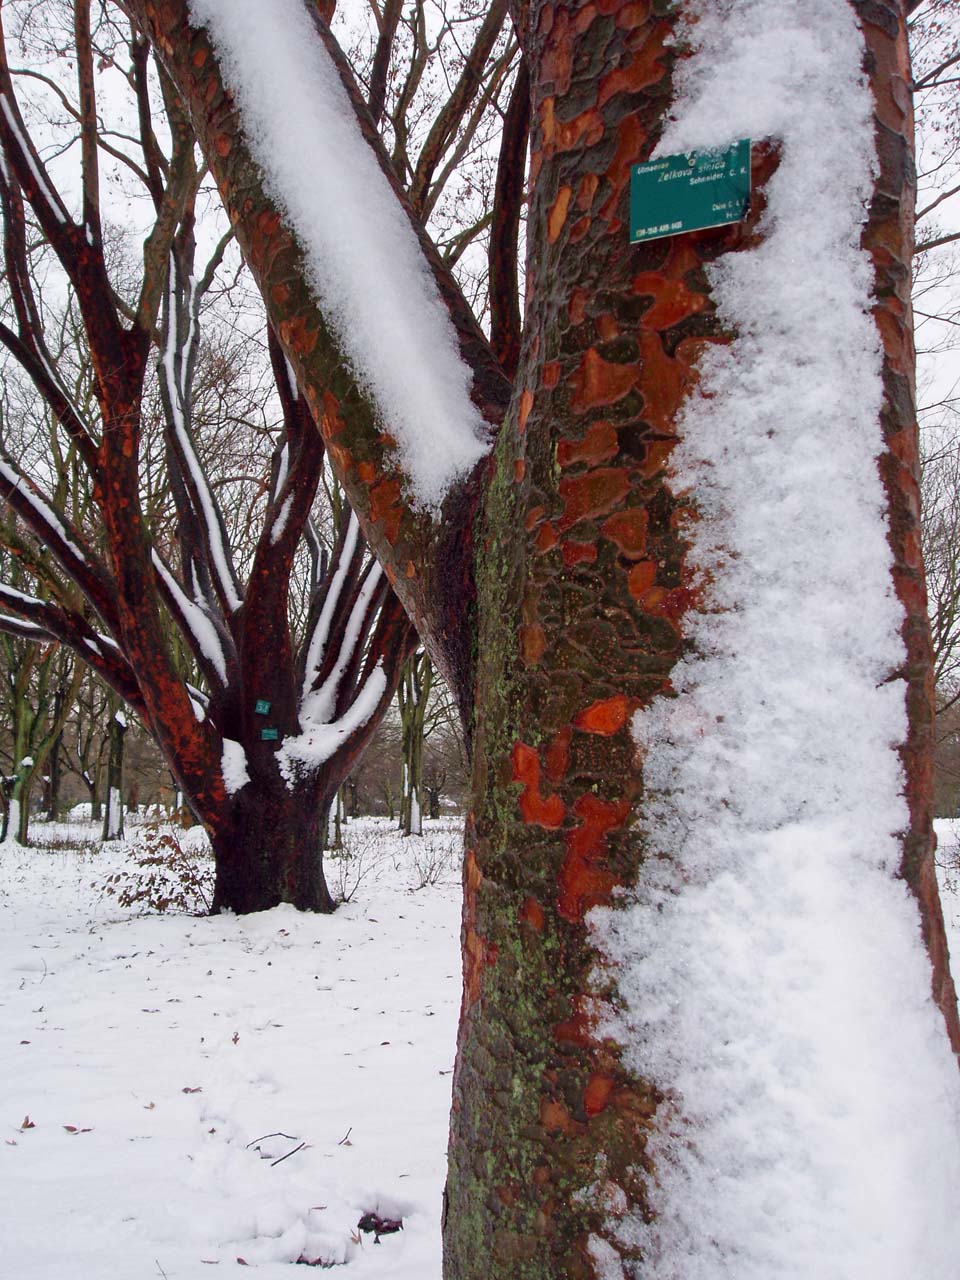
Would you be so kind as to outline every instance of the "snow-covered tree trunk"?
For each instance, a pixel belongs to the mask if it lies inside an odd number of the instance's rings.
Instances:
[[[464,996],[450,1147],[444,1274],[452,1278],[771,1276],[909,1272],[916,1227],[884,1242],[885,1227],[899,1212],[897,1156],[880,1148],[890,1125],[917,1135],[902,1156],[920,1179],[937,1127],[956,1124],[952,1104],[933,1103],[918,1120],[896,1054],[908,1020],[912,1044],[940,1034],[925,1069],[957,1097],[949,1046],[931,1006],[914,1018],[908,1010],[925,995],[924,962],[912,934],[924,925],[936,995],[957,1049],[957,1017],[933,875],[929,780],[930,687],[919,534],[909,328],[910,120],[903,14],[897,5],[742,3],[717,12],[694,2],[665,17],[628,4],[576,25],[546,3],[529,8],[533,93],[531,240],[520,405],[501,437],[485,514],[473,831],[467,838]],[[627,246],[628,165],[651,155],[672,96],[679,112],[664,154],[754,139],[753,209],[744,226]],[[914,996],[879,976],[875,929],[888,912],[880,953],[901,956]],[[948,1275],[943,1231],[935,1227],[929,1269]],[[869,1084],[842,1081],[849,1060],[871,1064]],[[669,72],[677,48],[690,53],[678,94]],[[955,1134],[941,1175],[953,1184],[959,1164]],[[877,112],[858,83],[861,65],[871,68]],[[919,1215],[931,1225],[951,1212],[941,1199]],[[870,203],[863,248],[856,243],[861,202]],[[870,195],[874,127],[882,167]],[[842,1121],[813,1124],[825,1105]]]

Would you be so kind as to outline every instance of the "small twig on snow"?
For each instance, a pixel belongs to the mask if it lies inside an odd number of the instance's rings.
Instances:
[[[289,1152],[277,1159],[271,1162],[271,1167],[274,1167],[298,1152],[306,1146],[305,1140]]]
[[[296,1135],[289,1135],[280,1131],[266,1134],[253,1140],[247,1144],[245,1149],[248,1149],[258,1143],[274,1136],[279,1136],[292,1141],[297,1141]]]

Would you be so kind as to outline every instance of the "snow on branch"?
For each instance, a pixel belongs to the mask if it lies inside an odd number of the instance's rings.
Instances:
[[[607,1220],[604,1246],[626,1241],[660,1280],[839,1280],[955,1277],[960,1248],[956,1195],[960,1179],[960,1089],[941,1014],[933,1003],[917,905],[898,874],[907,815],[898,747],[906,733],[904,683],[891,677],[903,663],[902,608],[894,594],[880,474],[881,343],[871,313],[873,269],[859,236],[875,173],[873,98],[863,76],[864,48],[854,6],[829,0],[697,0],[687,34],[694,53],[677,67],[679,94],[659,154],[725,147],[738,138],[777,138],[782,146],[757,249],[723,255],[708,271],[721,322],[737,338],[708,350],[682,420],[674,483],[697,501],[691,555],[702,574],[704,605],[684,622],[692,652],[671,674],[677,697],[660,699],[638,717],[637,736],[644,762],[646,856],[632,906],[595,912],[592,921],[618,979],[620,1008],[600,1029],[621,1041],[626,1065],[666,1095],[647,1154],[655,1174],[648,1222],[637,1213]]]
[[[229,614],[239,609],[242,602],[222,514],[196,451],[190,427],[192,383],[199,341],[199,311],[200,297],[193,281],[182,272],[175,253],[170,253],[166,304],[166,323],[158,372],[168,428],[168,439],[202,536],[202,548],[218,599]]]
[[[240,105],[251,151],[263,169],[267,190],[285,211],[305,249],[310,276],[325,315],[338,334],[359,381],[371,392],[387,430],[398,442],[399,460],[410,481],[414,501],[427,509],[437,508],[452,483],[466,474],[486,451],[484,422],[470,399],[471,372],[460,358],[454,329],[411,225],[363,135],[339,75],[302,0],[275,0],[269,7],[260,0],[190,0],[192,19],[207,27],[222,64],[225,79]]]
[[[153,548],[152,561],[165,601],[178,620],[194,654],[205,672],[214,674],[222,685],[226,685],[228,673],[226,656],[221,636],[213,620],[202,606],[191,600],[157,551]]]
[[[334,553],[334,569],[326,585],[326,590],[315,621],[310,630],[304,646],[305,656],[304,673],[301,691],[301,703],[306,700],[318,677],[326,655],[327,644],[332,622],[337,612],[348,578],[358,567],[359,524],[351,509],[344,534]]]
[[[0,613],[0,630],[29,641],[44,643],[53,640],[66,644],[92,669],[96,672],[132,706],[140,713],[144,708],[135,674],[111,639],[94,631],[83,616],[54,602],[35,597],[0,581],[0,604],[19,616]]]
[[[9,453],[0,446],[0,495],[77,585],[111,630],[117,627],[116,607],[113,589],[102,568],[90,553],[79,533],[41,492],[36,484],[22,473]]]

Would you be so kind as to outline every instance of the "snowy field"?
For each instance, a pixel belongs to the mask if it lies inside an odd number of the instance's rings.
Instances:
[[[288,1275],[291,1262],[348,1263],[350,1276],[405,1280],[439,1280],[439,1222],[459,987],[459,825],[452,820],[430,825],[424,841],[400,840],[387,823],[363,819],[346,827],[352,857],[330,868],[333,888],[357,891],[333,918],[303,916],[288,907],[244,918],[137,914],[100,889],[136,846],[100,850],[89,827],[34,827],[34,840],[62,844],[89,840],[88,850],[0,847],[0,1086],[3,1131],[0,1240],[3,1274],[22,1280],[192,1280],[245,1263],[267,1277]],[[960,955],[960,867],[947,868],[945,904],[955,955]],[[376,1240],[356,1227],[366,1213],[403,1221],[403,1231]],[[960,823],[939,823],[942,862],[957,863]]]
[[[21,1280],[208,1280],[215,1266],[250,1265],[266,1277],[288,1275],[290,1262],[346,1263],[355,1277],[428,1280],[440,1274],[439,1224],[457,1014],[459,1003],[459,823],[428,823],[425,839],[403,841],[385,821],[361,820],[345,828],[355,856],[331,868],[331,889],[339,890],[341,865],[348,890],[362,877],[354,898],[331,917],[300,915],[290,907],[241,918],[136,914],[99,888],[130,851],[93,844],[93,828],[35,826],[31,837],[39,843],[92,841],[88,851],[0,846],[0,1117],[3,1129],[0,1181],[0,1273]],[[366,1213],[403,1221],[403,1230],[376,1240],[356,1227]]]

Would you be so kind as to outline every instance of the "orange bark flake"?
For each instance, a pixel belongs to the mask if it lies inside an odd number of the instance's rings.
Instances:
[[[566,468],[576,463],[584,462],[591,466],[595,466],[616,456],[619,450],[619,444],[617,434],[613,424],[607,421],[598,421],[591,426],[584,437],[579,440],[564,439],[560,441],[557,447],[557,460],[560,468]]]
[[[343,430],[344,424],[339,412],[339,402],[331,392],[327,391],[323,395],[322,410],[320,420],[321,433],[327,443],[335,435]]]
[[[538,505],[533,507],[527,512],[524,522],[524,527],[526,532],[531,532],[538,524],[542,519],[545,512],[543,505]]]
[[[544,554],[553,549],[559,541],[559,537],[554,527],[551,523],[547,522],[540,526],[536,537],[534,543],[538,554]]]
[[[663,63],[666,36],[672,31],[669,23],[659,23],[630,62],[613,70],[600,80],[598,104],[601,108],[618,93],[635,93],[656,83],[663,78],[665,71]]]
[[[570,186],[566,185],[561,187],[547,218],[547,234],[548,242],[552,244],[557,241],[564,225],[573,193]]]
[[[629,393],[636,384],[640,366],[630,363],[624,364],[605,361],[594,348],[589,348],[585,353],[580,365],[571,378],[573,393],[571,397],[571,407],[575,413],[584,413],[594,407],[616,403]]]
[[[586,317],[586,310],[589,294],[583,289],[578,287],[574,289],[569,301],[568,312],[570,323],[575,326],[582,324]]]
[[[617,25],[623,29],[628,30],[635,29],[643,25],[648,21],[651,11],[651,0],[641,0],[641,2],[628,4],[621,9],[617,17]]]
[[[620,730],[626,722],[631,704],[625,695],[616,695],[610,698],[596,701],[579,713],[574,720],[574,727],[581,731],[602,736],[611,736]]]
[[[595,1030],[596,1020],[584,996],[575,996],[572,1001],[573,1013],[569,1018],[554,1027],[554,1039],[560,1044],[589,1049],[596,1046]]]
[[[555,1098],[543,1097],[540,1102],[539,1115],[541,1125],[544,1129],[554,1132],[558,1131],[569,1135],[582,1132],[583,1126],[574,1119],[566,1105],[561,1099]]]
[[[574,923],[581,923],[587,911],[595,906],[608,901],[612,890],[618,882],[616,876],[600,864],[607,850],[607,836],[610,831],[622,825],[631,809],[628,801],[613,803],[604,801],[590,792],[578,797],[573,807],[574,813],[583,819],[583,824],[566,834],[567,853],[559,878],[558,911],[563,918]]]
[[[599,185],[598,175],[590,173],[583,176],[578,184],[576,202],[578,207],[585,211],[589,211]]]
[[[521,434],[525,431],[528,418],[534,403],[534,393],[528,389],[521,394],[518,411],[518,430]]]
[[[564,503],[563,513],[557,523],[558,531],[564,532],[582,520],[605,514],[621,503],[630,490],[629,474],[622,468],[602,468],[573,478],[563,477],[559,484],[559,494]]]
[[[653,585],[656,579],[657,569],[656,563],[650,560],[644,560],[633,566],[628,575],[628,589],[635,600],[640,600]]]
[[[327,451],[328,455],[341,475],[345,475],[349,471],[353,464],[353,459],[351,453],[345,448],[338,444],[332,442],[327,445]]]
[[[571,227],[568,236],[568,244],[575,244],[585,236],[589,230],[592,224],[592,220],[588,215],[584,215],[575,222]]]
[[[607,1106],[614,1088],[615,1082],[612,1077],[601,1074],[594,1074],[589,1080],[584,1091],[583,1100],[584,1110],[588,1116],[592,1117],[600,1113]]]
[[[554,784],[560,783],[566,775],[570,764],[570,747],[572,736],[572,727],[568,725],[560,729],[551,741],[547,749],[545,761],[545,771],[547,779]]]
[[[607,179],[611,187],[611,194],[601,207],[600,216],[608,222],[616,216],[622,197],[628,186],[631,166],[641,160],[647,139],[647,135],[638,117],[629,113],[621,120],[617,130],[617,143],[615,153],[606,173]]]
[[[386,539],[391,546],[395,544],[398,538],[403,511],[400,501],[400,485],[397,479],[384,479],[370,489],[370,519],[375,522],[382,522]]]
[[[618,546],[622,553],[631,558],[636,558],[642,555],[646,548],[649,517],[647,510],[641,506],[614,513],[601,525],[601,532]]]
[[[541,767],[537,749],[518,741],[514,746],[512,754],[513,782],[522,784],[523,788],[518,801],[521,816],[524,823],[539,825],[548,829],[558,829],[562,824],[565,812],[562,798],[556,793],[543,797],[540,790]]]
[[[706,295],[690,290],[682,279],[670,279],[658,272],[647,272],[635,277],[632,283],[632,291],[637,296],[653,296],[654,302],[641,319],[642,328],[660,331],[670,328],[682,320],[703,310],[708,302]]]
[[[295,317],[280,324],[280,337],[283,344],[301,356],[309,355],[315,348],[318,338],[318,330],[309,328],[306,321],[303,317]]]
[[[486,940],[477,933],[475,926],[477,915],[477,894],[483,878],[473,850],[467,847],[464,862],[464,912],[463,935],[464,1008],[468,1009],[480,998],[481,980],[487,952]]]
[[[564,541],[561,547],[561,552],[565,569],[570,569],[579,563],[592,563],[596,561],[598,552],[596,544],[571,541]]]
[[[544,364],[542,371],[542,381],[545,388],[552,389],[558,385],[561,370],[560,361],[551,361]]]
[[[538,933],[542,933],[545,925],[545,915],[542,906],[533,898],[529,896],[524,899],[518,913],[518,920],[521,925],[527,925]]]
[[[513,471],[514,473],[514,482],[519,483],[523,481],[526,473],[526,464],[525,459],[518,459],[514,461]]]
[[[375,482],[378,474],[376,469],[372,463],[366,460],[359,463],[357,467],[358,474],[363,483],[370,487]]]
[[[552,18],[540,65],[540,77],[543,84],[551,84],[555,93],[563,95],[568,91],[571,82],[573,46],[569,36],[570,21],[567,11],[562,9],[552,11]]]
[[[620,327],[615,316],[610,313],[604,313],[597,317],[596,321],[597,331],[600,337],[604,341],[610,341],[616,338],[620,335]]]
[[[644,399],[643,419],[659,432],[670,435],[675,431],[676,417],[688,387],[696,379],[696,369],[681,356],[691,354],[685,351],[677,360],[666,355],[658,333],[642,332],[639,336],[643,371],[639,386]],[[695,354],[699,355],[699,343]]]
[[[638,602],[647,614],[663,618],[679,630],[680,619],[688,612],[699,605],[702,593],[700,589],[683,586],[672,588],[653,586],[638,597]]]
[[[599,142],[604,135],[604,121],[598,109],[593,107],[568,121],[558,122],[555,116],[555,97],[547,97],[542,104],[540,111],[543,146],[542,154],[546,158],[557,152],[568,151],[582,145],[589,147]]]
[[[522,661],[528,666],[534,666],[538,664],[546,648],[546,635],[542,626],[536,625],[529,625],[521,627],[520,636],[520,652]]]

